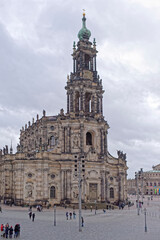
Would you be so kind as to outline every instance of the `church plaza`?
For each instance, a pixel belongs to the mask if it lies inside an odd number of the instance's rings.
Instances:
[[[82,214],[84,218],[84,227],[82,228],[82,232],[79,232],[78,217],[78,210],[76,210],[76,220],[66,220],[66,212],[72,212],[73,210],[68,208],[66,209],[57,207],[56,212],[56,226],[54,226],[53,217],[53,209],[45,209],[41,212],[37,212],[35,207],[33,211],[36,215],[34,223],[29,219],[28,212],[28,208],[17,207],[13,206],[11,207],[2,205],[2,213],[0,213],[0,224],[4,224],[8,223],[13,226],[18,223],[21,225],[21,234],[20,239],[29,240],[50,240],[54,239],[63,240],[70,240],[74,239],[81,240],[105,240],[115,240],[119,239],[128,240],[148,240],[152,239],[157,240],[159,239],[160,231],[160,199],[157,195],[157,197],[153,197],[152,201],[145,197],[144,201],[144,205],[147,209],[147,213],[146,217],[147,223],[147,232],[145,232],[145,219],[143,211],[140,210],[140,216],[137,215],[137,210],[135,204],[129,210],[126,206],[123,211],[118,209],[114,210],[107,210],[105,214],[102,210],[97,210],[95,215],[94,205],[92,212],[88,209],[89,210],[82,210]],[[135,202],[135,197],[131,197],[130,200]]]

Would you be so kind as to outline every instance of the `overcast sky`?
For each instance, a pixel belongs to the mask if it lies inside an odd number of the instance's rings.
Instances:
[[[46,110],[47,115],[56,115],[63,107],[66,113],[66,93],[65,88],[67,76],[72,70],[72,51],[73,41],[78,41],[77,35],[82,26],[82,9],[86,9],[87,27],[91,32],[91,41],[96,38],[98,54],[97,59],[97,70],[103,82],[104,94],[104,116],[110,126],[108,137],[109,152],[117,157],[116,149],[127,153],[128,177],[134,177],[134,172],[141,168],[145,171],[152,169],[152,166],[160,163],[160,49],[160,0],[154,0],[79,0],[0,0],[0,148],[13,142],[14,152],[19,139],[20,128],[37,116],[37,112],[41,118],[43,109]]]

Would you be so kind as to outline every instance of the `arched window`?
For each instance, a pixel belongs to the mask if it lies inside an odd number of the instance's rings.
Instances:
[[[56,196],[56,191],[54,186],[51,186],[50,191],[50,198],[55,198]]]
[[[90,56],[86,54],[85,55],[85,69],[91,70],[90,69]]]
[[[86,135],[86,145],[92,145],[92,134],[89,132],[87,132]]]
[[[80,108],[80,97],[79,92],[76,92],[75,97],[75,112],[79,112]]]
[[[114,198],[114,189],[112,188],[110,188],[110,198]]]
[[[55,145],[55,138],[56,137],[52,136],[50,138],[50,145],[51,147]]]
[[[85,95],[85,110],[87,113],[91,112],[91,93],[87,92]]]

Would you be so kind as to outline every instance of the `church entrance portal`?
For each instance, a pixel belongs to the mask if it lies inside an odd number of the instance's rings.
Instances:
[[[97,184],[95,183],[90,183],[89,186],[89,197],[90,201],[94,201],[97,200]]]

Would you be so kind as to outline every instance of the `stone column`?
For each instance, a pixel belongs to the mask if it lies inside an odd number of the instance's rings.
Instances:
[[[109,191],[108,180],[108,176],[109,172],[106,171],[105,174],[105,200],[106,202],[109,198]]]
[[[69,98],[70,96],[68,92],[67,93],[67,113],[69,113]]]
[[[91,112],[94,113],[95,111],[95,97],[93,95],[91,98]]]
[[[47,199],[51,196],[48,196],[48,174],[49,170],[48,165],[47,163],[47,167],[43,169],[43,196],[46,200]]]
[[[61,181],[61,200],[65,199],[64,198],[64,171],[62,170],[60,171],[60,175],[61,179],[60,177]]]
[[[70,126],[68,130],[69,132],[69,153],[71,153],[71,128]]]
[[[82,124],[80,124],[80,144],[81,152],[85,151],[84,150],[84,125]]]
[[[75,73],[75,59],[73,59],[73,73]]]
[[[96,71],[96,56],[95,54],[94,61],[94,71]]]
[[[66,127],[64,127],[63,137],[64,143],[64,154],[66,151]]]
[[[66,198],[70,200],[71,200],[71,170],[66,170]]]
[[[97,113],[101,112],[99,110],[99,95],[97,93],[97,99],[96,97],[97,101]]]
[[[90,66],[90,70],[93,71],[93,57],[91,57]]]
[[[85,110],[83,108],[83,91],[81,89],[80,94],[80,111],[81,111]]]
[[[102,101],[103,97],[101,95],[100,100],[100,112],[103,116],[103,102]]]
[[[107,152],[107,132],[108,131],[104,132],[104,153],[106,156]]]
[[[119,201],[122,201],[122,197],[121,193],[122,189],[121,179],[120,172],[118,178],[119,192]]]
[[[102,202],[105,201],[105,172],[103,171],[101,171],[101,200]]]
[[[70,111],[73,112],[73,91],[71,91],[70,94]]]
[[[100,129],[100,142],[101,150],[101,154],[102,156],[104,152],[103,151],[103,129]]]

